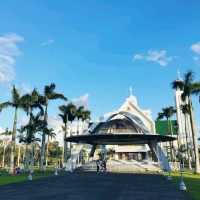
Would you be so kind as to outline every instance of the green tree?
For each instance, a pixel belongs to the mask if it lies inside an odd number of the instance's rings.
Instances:
[[[69,104],[60,106],[59,109],[61,113],[59,115],[61,118],[64,125],[63,127],[62,125],[63,132],[64,130],[64,135],[63,140],[64,138],[63,144],[64,142],[63,155],[63,161],[65,167],[67,161],[69,157],[69,150],[66,140],[67,135],[68,137],[68,129],[67,124],[68,126],[68,121],[72,122],[75,119],[76,115],[76,106],[74,104],[70,103]]]
[[[182,98],[183,102],[189,105],[189,109],[190,123],[191,125],[193,142],[195,159],[195,173],[200,173],[200,165],[199,160],[198,145],[197,136],[197,132],[195,124],[193,109],[192,102],[192,95],[199,95],[200,93],[200,82],[195,82],[194,79],[194,74],[192,71],[188,71],[184,76],[184,80],[182,81],[178,81],[176,80],[172,82],[172,88],[175,89],[179,88],[179,89],[183,91],[182,96]]]
[[[192,169],[191,162],[190,148],[189,145],[189,138],[188,133],[189,135],[188,130],[189,132],[187,125],[187,116],[188,116],[190,112],[190,108],[188,104],[183,104],[185,105],[181,105],[181,109],[183,114],[184,114],[185,122],[185,128],[186,144],[186,149],[188,160],[189,169]]]
[[[50,139],[55,138],[56,134],[57,133],[55,133],[53,128],[49,128],[47,127],[42,131],[44,131],[47,137],[46,153],[46,166],[48,166],[48,162],[49,148],[49,138],[52,138]]]
[[[162,109],[162,112],[159,112],[158,115],[157,120],[159,120],[165,118],[167,119],[168,134],[173,135],[173,128],[171,120],[171,118],[174,114],[176,111],[173,106],[168,106],[170,107],[166,107]],[[174,160],[173,151],[173,144],[174,143],[170,142],[170,153],[171,157],[170,155],[172,161]]]
[[[53,82],[52,84],[48,85],[47,84],[44,88],[44,92],[43,96],[40,97],[40,103],[41,101],[43,106],[44,104],[45,110],[44,117],[44,121],[47,125],[48,119],[48,109],[49,101],[53,100],[60,99],[67,101],[67,99],[63,94],[55,92],[56,86]],[[44,170],[45,151],[46,132],[44,130],[42,136],[40,159],[40,169],[43,170]]]
[[[5,165],[5,155],[7,144],[8,142],[4,140],[6,139],[3,139],[2,142],[3,149],[2,156],[2,165],[3,169]],[[6,130],[0,134],[0,135],[7,136],[11,136],[12,135],[12,131],[9,131],[7,127]]]
[[[35,117],[32,113],[31,116],[31,117],[29,121],[25,126],[21,126],[21,127],[19,130],[20,133],[19,138],[19,142],[22,143],[26,144],[25,153],[25,168],[28,168],[29,162],[28,163],[29,158],[30,157],[32,169],[33,169],[34,163],[34,151],[35,143],[40,141],[40,137],[39,139],[36,135],[36,133],[43,131],[43,130],[46,126],[44,123],[43,119],[40,117],[44,116],[39,112]],[[31,151],[30,156],[29,156],[28,147],[31,146]]]
[[[14,159],[15,147],[16,143],[16,139],[17,121],[18,111],[21,107],[22,109],[23,101],[22,97],[17,89],[13,86],[11,94],[12,94],[12,98],[11,101],[8,101],[0,104],[0,110],[4,109],[8,107],[13,107],[14,109],[14,117],[13,124],[12,137],[11,146],[10,163],[10,170],[9,170],[12,175],[14,172],[15,166]]]

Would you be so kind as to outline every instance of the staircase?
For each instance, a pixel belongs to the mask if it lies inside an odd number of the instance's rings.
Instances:
[[[142,173],[147,172],[160,172],[161,170],[158,163],[153,162],[149,161],[139,161],[133,160],[129,161],[121,160],[108,160],[107,163],[107,171],[110,172],[138,172]],[[91,171],[96,171],[96,161],[93,161],[89,162],[76,169],[76,171],[86,172]]]

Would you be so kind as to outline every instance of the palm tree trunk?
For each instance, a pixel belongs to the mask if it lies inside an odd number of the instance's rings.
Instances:
[[[29,156],[27,155],[29,154],[28,149],[28,144],[25,144],[25,148],[24,157],[24,167],[25,171],[28,171],[29,166],[28,165]]]
[[[42,170],[44,170],[44,166],[45,154],[45,146],[46,136],[44,132],[43,131],[42,138],[41,147],[41,151],[40,155],[41,153],[40,158],[40,170],[44,171]],[[48,119],[47,113],[48,103],[45,108],[44,122],[45,121],[47,124],[47,117]]]
[[[173,162],[173,158],[172,147],[172,142],[169,142],[170,146],[170,152],[171,162]],[[170,133],[170,121],[167,117],[168,129],[168,133]]]
[[[49,142],[49,135],[47,138],[46,152],[46,168],[48,165],[48,156]]]
[[[2,168],[4,168],[5,164],[5,154],[6,148],[6,144],[4,143],[3,147],[3,151],[2,164]]]
[[[16,133],[17,121],[17,113],[18,109],[16,107],[15,109],[14,120],[13,127],[12,138],[11,147],[10,162],[10,171],[9,169],[10,174],[14,174],[15,166],[14,160],[15,148]]]
[[[34,151],[35,153],[34,143],[32,143],[31,146],[31,170],[33,173],[34,169]]]
[[[190,120],[192,132],[193,143],[194,147],[195,161],[195,173],[199,174],[200,172],[199,154],[198,149],[198,143],[197,139],[196,130],[194,119],[192,104],[191,100],[189,97],[190,115]]]
[[[18,149],[18,153],[17,164],[18,168],[20,166],[20,162],[21,152],[21,146],[19,144]]]
[[[68,149],[66,140],[65,140],[67,136],[67,123],[65,123],[64,127],[65,126],[64,135],[64,139],[63,143],[64,141],[63,155],[63,162],[65,168],[66,166],[66,165],[68,158]]]
[[[187,154],[188,160],[188,167],[191,171],[192,168],[191,163],[191,158],[189,149],[189,145],[187,144],[189,144],[188,137],[188,131],[189,131],[187,127],[187,114],[184,114],[185,120],[185,129],[186,143]]]

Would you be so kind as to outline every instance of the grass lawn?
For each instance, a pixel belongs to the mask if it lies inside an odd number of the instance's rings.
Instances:
[[[193,174],[192,172],[185,172],[183,173],[184,179],[184,181],[186,185],[187,189],[187,191],[192,198],[194,200],[200,200],[200,175]],[[178,186],[179,186],[178,183],[179,185],[180,179],[180,173],[176,172],[174,172],[171,174],[173,178],[173,182]]]
[[[7,184],[21,182],[26,181],[28,180],[27,176],[28,178],[28,173],[24,173],[19,175],[9,175],[8,173],[4,171],[0,171],[0,185],[5,185]],[[44,172],[38,171],[40,170],[35,170],[33,174],[33,180],[44,177],[54,175],[54,171],[49,169]]]

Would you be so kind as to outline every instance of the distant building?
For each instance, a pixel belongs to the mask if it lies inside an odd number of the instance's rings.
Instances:
[[[178,127],[177,120],[171,120],[172,128],[172,133],[170,133],[170,131],[169,124],[167,120],[159,120],[155,121],[155,123],[156,133],[162,135],[177,135],[178,133]]]

